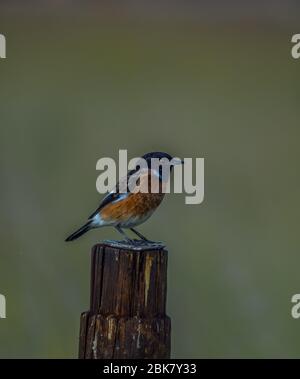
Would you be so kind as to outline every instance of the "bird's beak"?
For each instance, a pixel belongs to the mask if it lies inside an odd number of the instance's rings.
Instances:
[[[178,158],[174,158],[172,159],[172,163],[175,167],[175,165],[180,165],[184,164],[184,161]]]

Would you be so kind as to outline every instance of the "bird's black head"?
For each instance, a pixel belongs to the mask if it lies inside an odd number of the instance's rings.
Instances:
[[[151,152],[142,156],[142,158],[146,160],[147,162],[151,162],[151,159],[155,159],[153,158],[160,159],[165,158],[169,161],[171,161],[173,157],[168,154],[163,152]]]
[[[170,155],[166,153],[162,152],[152,152],[145,154],[142,158],[147,162],[148,168],[155,169],[153,170],[158,170],[160,178],[161,176],[162,178],[162,167],[169,167],[171,171],[173,167],[173,166],[178,164],[182,164],[184,162],[177,158],[174,158]],[[157,168],[157,166],[158,161],[159,162],[159,166]],[[154,161],[156,161],[156,165],[155,163],[153,164]]]

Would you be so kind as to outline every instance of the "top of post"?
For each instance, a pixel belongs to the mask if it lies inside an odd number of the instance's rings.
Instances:
[[[130,243],[124,240],[120,241],[114,240],[104,240],[99,243],[99,245],[102,245],[113,248],[134,251],[141,251],[164,250],[166,246],[161,242],[149,242],[141,240],[134,240],[133,239],[134,243]]]

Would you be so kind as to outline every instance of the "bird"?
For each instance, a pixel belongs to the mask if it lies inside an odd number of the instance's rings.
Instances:
[[[121,179],[116,185],[103,199],[98,207],[90,216],[85,224],[65,239],[66,242],[73,241],[77,239],[90,230],[107,226],[112,226],[124,237],[126,242],[130,244],[135,244],[139,242],[148,243],[156,243],[143,236],[135,227],[143,223],[151,217],[154,212],[164,199],[166,186],[169,179],[169,175],[174,165],[183,164],[183,160],[174,157],[164,152],[151,152],[141,156],[146,164],[142,169],[137,161],[137,168],[128,172],[126,177]],[[123,229],[129,229],[139,237],[139,240],[128,237]],[[159,167],[152,165],[153,159],[158,159],[160,163]],[[127,184],[131,182],[136,184],[130,191]],[[120,191],[125,185],[125,191]],[[148,189],[150,184],[150,190],[144,191]]]

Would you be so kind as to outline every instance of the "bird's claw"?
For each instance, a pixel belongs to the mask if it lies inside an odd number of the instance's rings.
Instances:
[[[159,243],[157,242],[148,240],[140,239],[129,239],[124,241],[126,241],[126,242],[135,246],[148,245],[155,244]]]

